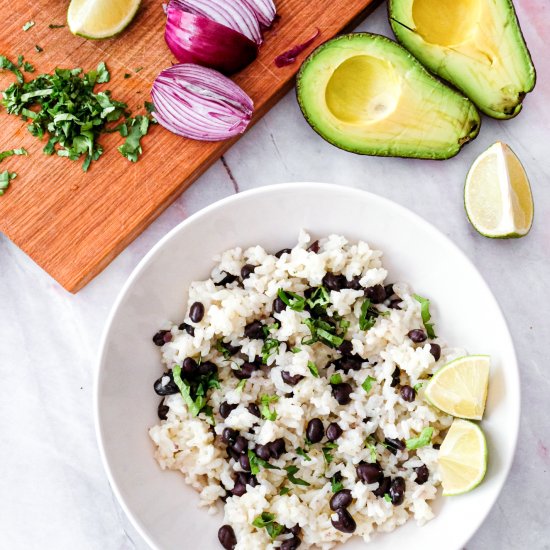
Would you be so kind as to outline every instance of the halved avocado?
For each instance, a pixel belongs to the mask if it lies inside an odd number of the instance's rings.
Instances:
[[[520,112],[524,96],[534,88],[536,79],[535,69],[521,31],[511,0],[390,0],[389,7],[391,25],[398,40],[431,71],[456,86],[478,106],[481,111],[492,117],[502,119],[511,118]]]
[[[303,64],[297,78],[297,97],[304,116],[314,130],[331,143],[343,149],[360,154],[445,159],[456,155],[465,143],[476,137],[479,131],[480,117],[474,105],[466,98],[429,74],[404,48],[386,37],[368,33],[356,33],[342,36],[327,42],[315,50]]]

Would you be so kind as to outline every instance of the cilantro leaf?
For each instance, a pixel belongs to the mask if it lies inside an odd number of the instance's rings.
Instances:
[[[9,60],[6,56],[0,55],[0,71],[2,69],[11,71],[16,77],[19,83],[22,84],[24,83],[24,79],[21,72],[14,63]]]
[[[207,408],[207,393],[210,388],[221,388],[216,373],[212,374],[200,376],[191,383],[181,378],[181,365],[175,365],[172,370],[172,374],[174,382],[180,391],[182,397],[190,412],[194,416],[198,416],[200,412],[204,409],[207,416],[212,415],[213,421],[213,413]]]
[[[301,348],[297,347],[292,347],[290,351],[295,354],[301,352]]]
[[[269,395],[262,395],[260,399],[261,403],[260,410],[261,414],[264,419],[272,421],[276,420],[277,416],[277,413],[274,409],[273,412],[270,408],[270,404],[279,400],[279,397],[276,395],[271,396]]]
[[[384,496],[384,500],[389,503],[391,503],[391,496],[387,493],[385,493]]]
[[[418,382],[418,383],[414,385],[413,389],[418,393],[418,392],[423,386],[423,382]]]
[[[361,312],[359,320],[359,325],[360,329],[366,331],[373,327],[375,323],[378,316],[387,316],[390,312],[382,312],[375,308],[370,299],[366,299],[363,303],[361,307]]]
[[[320,310],[320,309],[324,310],[330,303],[330,294],[324,286],[319,286],[313,293],[306,301],[307,306],[312,310],[316,309]]]
[[[424,326],[427,334],[429,338],[436,338],[435,332],[433,323],[428,322],[431,320],[430,305],[430,300],[422,297],[414,293],[413,296],[421,305],[421,315]]]
[[[15,179],[18,175],[15,173],[10,172],[6,170],[6,171],[0,173],[0,196],[4,195],[5,192],[8,188],[11,180]]]
[[[425,427],[419,436],[415,438],[411,438],[406,441],[406,448],[409,450],[415,450],[430,444],[432,437],[434,431],[432,427]]]
[[[312,460],[305,450],[300,447],[299,446],[296,450],[296,452],[299,456],[303,457],[306,461],[310,461]]]
[[[284,526],[274,521],[275,519],[275,515],[264,511],[261,515],[256,517],[252,523],[252,525],[258,528],[265,528],[268,534],[272,540],[279,536],[284,530]]]
[[[337,493],[343,489],[343,484],[341,480],[342,478],[341,474],[338,472],[332,476],[331,479],[331,488],[333,493]]]
[[[335,443],[331,442],[326,444],[326,445],[322,447],[322,451],[327,465],[331,463],[332,462],[334,458],[332,455],[331,451],[339,446]]]
[[[260,466],[261,466],[267,469],[280,469],[279,467],[272,465],[268,462],[266,460],[262,459],[256,455],[254,451],[248,449],[247,453],[249,460],[251,468],[251,473],[256,476],[260,470]]]
[[[290,492],[290,488],[286,487],[282,487],[279,492],[279,495],[282,496],[288,494]]]
[[[304,486],[310,486],[310,483],[300,478],[295,477],[295,474],[298,472],[299,468],[293,465],[283,468],[286,470],[289,481],[294,484]]]
[[[291,309],[295,311],[300,312],[304,310],[306,302],[305,298],[295,293],[281,289],[278,289],[278,297]]]
[[[5,152],[0,152],[0,162],[6,158],[16,155],[23,155],[27,156],[28,154],[27,150],[23,148],[17,148],[19,149],[15,149],[4,151]]]
[[[149,117],[142,115],[138,115],[134,118],[129,118],[125,121],[128,128],[128,133],[124,144],[118,148],[119,152],[125,157],[132,162],[137,162],[140,154],[142,153],[141,138],[147,134],[148,132],[150,121]]]
[[[369,393],[372,388],[372,383],[375,382],[376,382],[376,378],[374,378],[369,375],[362,384],[361,386],[364,390],[365,392]]]
[[[99,64],[96,71],[97,73],[97,78],[96,82],[99,83],[105,83],[110,81],[110,74],[106,66],[105,62],[101,61]]]
[[[319,378],[319,374],[317,366],[312,361],[308,361],[307,366],[311,373],[314,377]]]
[[[342,383],[342,377],[339,373],[335,373],[330,377],[329,382],[332,385],[336,385]]]
[[[215,348],[217,351],[223,355],[224,359],[229,360],[232,356],[232,355],[231,351],[223,341],[224,340],[218,339],[216,343]]]
[[[279,340],[272,338],[266,338],[262,347],[261,354],[262,352],[262,360],[265,365],[270,357],[273,353],[278,353],[280,342]]]
[[[236,387],[236,390],[241,391],[245,388],[247,380],[246,379],[242,379],[238,384]]]
[[[23,64],[23,70],[26,72],[31,73],[35,72],[35,70],[34,66],[30,63],[26,61]]]

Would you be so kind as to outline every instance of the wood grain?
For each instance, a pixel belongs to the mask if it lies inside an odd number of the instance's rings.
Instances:
[[[30,157],[13,157],[3,162],[0,168],[17,172],[18,176],[0,202],[0,230],[69,291],[76,292],[101,271],[185,189],[231,146],[233,142],[208,143],[185,140],[156,125],[143,141],[144,153],[137,163],[131,163],[119,154],[116,148],[122,142],[118,134],[105,135],[101,139],[105,152],[86,174],[81,171],[81,163],[41,153],[45,144],[29,134],[23,121],[2,111],[0,115],[0,151],[24,146],[29,152]],[[68,2],[56,0],[0,0],[0,13],[3,19],[0,52],[14,60],[22,53],[37,68],[37,72],[52,72],[56,67],[93,69],[104,59],[111,73],[111,82],[103,86],[111,90],[114,98],[126,102],[134,113],[142,111],[155,75],[174,61],[163,40],[164,16],[160,0],[144,0],[135,20],[120,37],[102,41],[89,41],[71,35],[67,28],[50,29],[49,24],[64,24]],[[279,0],[277,4],[281,19],[268,34],[258,59],[235,78],[255,102],[254,123],[291,87],[300,62],[309,52],[304,52],[296,64],[281,68],[274,67],[273,59],[295,44],[305,41],[318,26],[323,34],[309,50],[359,21],[373,5],[373,0]],[[13,79],[11,74],[0,73],[0,88],[5,89]],[[21,27],[31,19],[36,24],[24,33]],[[35,44],[44,49],[42,53],[35,52]],[[131,78],[124,79],[124,73],[131,73]]]

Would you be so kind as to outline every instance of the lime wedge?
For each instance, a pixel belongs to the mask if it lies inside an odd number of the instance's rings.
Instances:
[[[486,355],[473,355],[457,359],[444,366],[436,372],[426,387],[425,396],[435,407],[452,416],[476,420],[481,420],[484,412],[488,388],[490,365],[490,357]]]
[[[534,205],[530,185],[525,171],[521,163],[509,146],[498,141],[476,159],[467,176],[465,187],[465,206],[468,217],[473,226],[480,234],[492,238],[516,238],[525,236],[531,229],[534,213]]]
[[[438,460],[440,468],[444,496],[452,496],[469,492],[480,484],[485,475],[487,466],[487,446],[485,437],[479,426],[467,420],[455,419],[442,444],[438,454]]]
[[[124,30],[134,17],[140,5],[140,0],[71,0],[68,10],[67,18],[70,31],[74,34],[92,39],[100,39],[112,37]]]

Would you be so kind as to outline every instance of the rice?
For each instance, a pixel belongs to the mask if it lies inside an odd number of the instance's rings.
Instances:
[[[207,391],[207,406],[195,417],[179,392],[164,397],[165,419],[149,431],[161,469],[181,470],[186,482],[200,493],[201,504],[214,514],[224,499],[224,524],[232,526],[236,539],[236,550],[276,549],[295,535],[284,531],[272,539],[265,528],[252,525],[264,513],[272,513],[270,526],[300,527],[301,548],[318,547],[326,550],[356,535],[369,542],[377,531],[389,532],[413,517],[421,526],[434,516],[429,503],[435,498],[440,481],[435,444],[440,443],[452,419],[424,402],[421,386],[441,365],[464,354],[463,350],[448,348],[439,337],[415,344],[407,335],[413,329],[424,329],[420,304],[406,283],[393,283],[393,294],[371,308],[372,328],[360,327],[366,288],[386,284],[387,273],[382,264],[382,254],[364,242],[350,243],[343,236],[331,235],[318,241],[318,251],[307,233],[302,230],[297,245],[279,258],[258,246],[246,249],[234,248],[218,256],[210,278],[190,284],[188,303],[202,302],[205,312],[200,322],[193,322],[187,313],[184,325],[166,325],[161,359],[166,370],[165,384],[170,382],[170,371],[188,358],[216,364],[219,383]],[[280,289],[302,296],[309,288],[322,286],[327,273],[345,276],[350,288],[331,290],[322,315],[334,325],[335,338],[311,343],[312,334],[309,309],[287,307],[277,314],[272,307]],[[248,477],[245,494],[237,488],[241,465],[230,457],[221,436],[228,427],[244,437],[251,451],[282,437],[286,451],[268,461],[274,470],[260,465],[257,475],[241,474],[241,480]],[[358,479],[357,465],[378,462],[385,477],[404,479],[405,488],[402,503],[392,503],[390,494],[375,496],[380,480],[369,484]],[[351,491],[352,501],[347,510],[357,525],[353,534],[334,527],[337,516],[328,505],[338,482]],[[309,420],[320,418],[325,428],[336,421],[343,433],[332,446],[324,436],[322,442],[308,445],[305,434]],[[431,441],[416,450],[396,449],[384,443],[387,438],[402,442],[419,436],[427,426],[433,429]],[[342,354],[333,347],[344,337],[352,343],[351,355],[359,359],[359,370],[342,370],[338,360]],[[352,387],[348,404],[338,404],[330,380],[335,374]],[[234,374],[245,364],[265,355],[262,362],[249,379],[239,380]],[[258,319],[267,327],[262,338],[245,337],[245,328]],[[413,402],[405,401],[399,391],[405,384],[417,388]],[[427,466],[430,475],[425,483],[417,483],[417,468]],[[245,263],[256,267],[251,275],[242,281],[238,278]],[[224,420],[218,411],[223,402],[235,407]],[[269,418],[258,418],[247,406],[256,403]],[[304,484],[292,483],[287,467],[296,466],[295,476]],[[284,375],[302,377],[295,386],[284,382]],[[231,356],[219,344],[242,347]],[[436,361],[430,344],[441,346],[441,357]],[[266,338],[278,342],[266,351]]]

